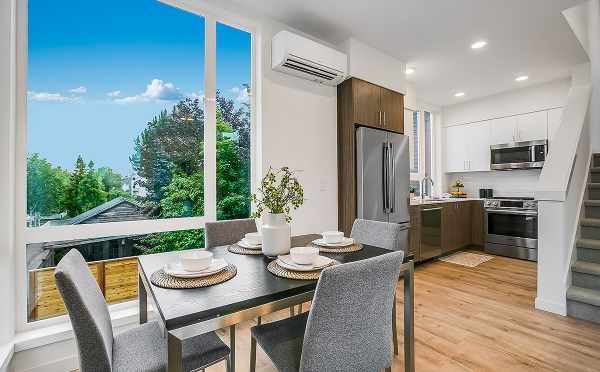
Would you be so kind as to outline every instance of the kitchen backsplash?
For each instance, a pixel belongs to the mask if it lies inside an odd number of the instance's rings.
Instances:
[[[482,172],[460,173],[446,174],[446,185],[452,185],[459,178],[465,186],[463,190],[468,194],[468,197],[479,197],[479,188],[490,188],[494,190],[494,196],[518,196],[533,197],[541,170],[517,170],[513,171],[500,171]],[[451,191],[448,189],[443,192]]]

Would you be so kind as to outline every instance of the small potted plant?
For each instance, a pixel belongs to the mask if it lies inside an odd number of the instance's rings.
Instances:
[[[464,185],[458,178],[453,185],[451,187],[456,189],[456,191],[451,192],[452,197],[459,198],[464,198],[466,197],[466,193],[461,191],[461,188],[464,188]]]
[[[409,186],[409,189],[410,197],[413,198],[415,197],[415,193],[416,189],[414,186]]]
[[[257,190],[257,194],[252,194],[252,200],[255,204],[255,210],[252,215],[253,218],[259,218],[263,215],[264,219],[261,231],[262,235],[262,250],[264,255],[271,257],[289,253],[291,245],[291,229],[289,223],[291,219],[290,213],[292,209],[296,209],[302,205],[304,201],[304,190],[292,171],[287,167],[283,167],[277,170],[270,167],[261,182],[260,186]]]

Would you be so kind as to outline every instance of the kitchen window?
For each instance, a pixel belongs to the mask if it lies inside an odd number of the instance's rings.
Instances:
[[[88,2],[29,0],[20,5],[27,26],[19,26],[27,36],[21,47],[26,51],[27,69],[21,72],[19,88],[25,98],[19,124],[24,140],[20,150],[25,194],[22,198],[23,249],[19,256],[19,288],[26,288],[20,296],[19,316],[27,323],[65,314],[64,306],[54,285],[53,268],[69,249],[77,249],[83,253],[109,304],[137,298],[137,255],[201,247],[204,243],[204,222],[249,217],[253,159],[254,72],[252,31],[191,9],[172,6],[171,1],[143,0]]]
[[[411,183],[411,187],[415,188],[416,194],[419,194],[419,182],[425,175],[432,177],[433,161],[433,128],[432,123],[434,115],[430,112],[425,110],[414,110],[405,108],[405,123],[409,123],[405,127],[405,135],[409,136],[410,171]],[[427,191],[430,192],[430,184]]]

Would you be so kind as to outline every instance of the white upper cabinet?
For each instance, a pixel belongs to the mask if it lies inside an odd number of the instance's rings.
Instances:
[[[462,125],[460,126],[453,126],[445,128],[446,148],[445,156],[446,162],[446,172],[462,172],[467,170],[467,166],[466,162],[468,157],[467,150],[468,133],[466,126]]]
[[[524,141],[545,140],[548,136],[547,132],[548,114],[547,110],[516,116],[517,129],[516,136],[517,141]]]
[[[449,127],[446,128],[446,172],[486,171],[490,170],[490,121]]]
[[[469,154],[468,165],[470,171],[490,171],[490,158],[491,154],[490,150],[491,140],[491,125],[490,121],[484,121],[484,122],[467,125],[469,134],[468,142],[467,146]]]
[[[557,109],[553,109],[548,111],[548,123],[547,130],[549,145],[549,150],[550,150],[552,142],[554,139],[557,131],[560,125],[563,111],[562,107]]]
[[[490,140],[492,145],[498,144],[502,144],[514,142],[516,141],[516,132],[517,122],[515,117],[507,117],[505,118],[495,119],[488,121],[490,126]]]

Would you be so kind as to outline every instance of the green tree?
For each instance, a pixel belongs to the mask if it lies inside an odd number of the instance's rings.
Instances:
[[[77,191],[76,202],[79,215],[80,214],[106,202],[107,200],[107,194],[103,189],[102,180],[94,168],[93,162],[90,162],[87,169],[84,174],[84,175],[78,184]]]
[[[97,175],[101,178],[103,190],[107,193],[107,200],[111,200],[120,197],[124,197],[130,199],[132,196],[123,190],[123,179],[122,175],[116,172],[110,167],[101,167],[97,169]]]
[[[84,161],[81,155],[78,155],[75,165],[75,169],[71,173],[69,177],[69,182],[65,190],[63,204],[69,217],[73,217],[81,213],[79,208],[78,201],[79,185],[86,173],[86,169]]]
[[[184,230],[182,231],[175,231],[151,234],[141,239],[135,247],[139,250],[141,254],[148,254],[199,248],[204,247],[204,230]]]
[[[64,199],[64,193],[69,181],[69,173],[65,170],[59,167],[53,167],[51,163],[37,154],[28,155],[27,164],[27,213],[32,214],[49,215],[62,212],[63,208],[62,202]]]

